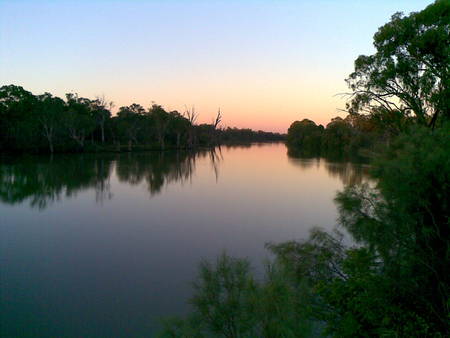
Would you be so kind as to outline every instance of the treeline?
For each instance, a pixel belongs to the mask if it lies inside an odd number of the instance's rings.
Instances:
[[[383,109],[381,108],[370,113],[366,114],[351,111],[345,118],[337,117],[333,118],[326,126],[316,124],[315,122],[308,119],[293,122],[288,129],[287,140],[289,155],[303,157],[303,156],[310,157],[320,156],[330,158],[365,159],[369,159],[382,148],[388,146],[393,139],[416,125],[429,125],[433,116],[426,117],[423,121],[416,116],[411,116],[400,111]],[[441,123],[442,119],[436,122]]]
[[[218,129],[219,138],[222,142],[227,144],[238,143],[266,142],[271,141],[275,142],[280,141],[286,141],[286,135],[278,133],[261,131],[262,130],[255,131],[251,129],[243,128],[245,129],[233,128],[228,127],[227,129]]]
[[[276,258],[267,267],[265,278],[257,280],[252,274],[247,261],[223,256],[214,263],[201,264],[192,299],[193,311],[187,318],[168,321],[162,337],[205,337],[209,336],[242,337],[330,337],[450,337],[450,0],[437,0],[422,11],[405,16],[399,12],[374,35],[375,54],[357,57],[354,70],[347,80],[352,93],[348,104],[349,118],[333,120],[325,129],[308,120],[293,123],[288,134],[288,143],[300,152],[317,151],[323,154],[330,150],[348,152],[371,147],[375,152],[370,165],[375,184],[349,184],[335,199],[339,213],[339,226],[333,234],[315,228],[308,239],[267,245]],[[345,239],[343,233],[351,235],[351,241]],[[381,146],[372,148],[378,142]]]
[[[175,111],[166,111],[161,105],[153,104],[148,110],[138,104],[120,107],[116,115],[112,114],[113,103],[101,98],[91,99],[80,97],[76,94],[66,94],[65,100],[50,94],[35,95],[19,86],[8,85],[0,88],[0,152],[51,152],[94,151],[117,151],[137,149],[153,149],[164,150],[170,148],[193,148],[203,146],[214,146],[224,142],[258,142],[283,140],[284,136],[280,134],[246,129],[229,128],[225,129],[220,127],[222,115],[219,109],[213,124],[196,124],[198,114],[192,109],[182,113]]]
[[[319,125],[308,119],[293,122],[288,130],[287,144],[290,156],[300,156],[346,157],[360,157],[372,150],[377,141],[381,140],[382,131],[372,124],[369,118],[363,115],[349,115],[344,119],[337,117],[325,126]]]

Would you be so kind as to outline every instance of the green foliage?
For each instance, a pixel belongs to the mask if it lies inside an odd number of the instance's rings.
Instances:
[[[321,156],[333,159],[342,158],[347,158],[358,159],[369,156],[377,143],[383,142],[380,131],[382,127],[378,125],[373,118],[358,114],[352,114],[343,119],[339,117],[333,118],[331,122],[325,128],[321,125],[317,126],[314,122],[306,119],[293,122],[288,130],[287,140],[288,152],[290,156],[297,157],[316,157]]]
[[[303,119],[302,121],[296,121],[292,123],[288,130],[287,143],[289,147],[293,149],[297,149],[305,155],[310,154],[315,154],[320,153],[321,147],[321,140],[324,129],[322,125],[318,126],[312,121],[307,119]]]
[[[248,260],[232,258],[224,254],[219,257],[214,265],[206,261],[201,263],[198,278],[194,285],[194,295],[191,300],[193,311],[186,319],[172,318],[164,321],[164,328],[160,334],[161,337],[272,337],[301,337],[308,336],[311,331],[311,323],[304,319],[305,307],[300,301],[299,293],[304,289],[293,282],[293,278],[281,265],[267,264],[265,277],[261,282],[257,282],[250,272]]]
[[[388,290],[395,290],[390,301],[394,306],[404,305],[432,331],[448,330],[448,318],[450,312],[448,307],[450,278],[450,204],[449,200],[450,182],[450,126],[447,124],[433,132],[424,128],[416,128],[396,140],[385,154],[380,156],[374,164],[374,174],[379,182],[376,189],[351,187],[337,196],[340,208],[341,222],[352,234],[356,240],[367,245],[383,264],[383,275],[386,281]]]
[[[29,148],[34,141],[36,141],[38,133],[37,122],[34,118],[34,113],[37,102],[35,97],[29,92],[18,86],[10,85],[0,87],[0,125],[1,129],[0,138],[0,149],[10,148],[14,150],[22,148]]]
[[[414,116],[418,123],[435,125],[439,122],[439,118],[446,119],[450,118],[450,68],[450,2],[446,0],[437,0],[422,11],[405,16],[401,13],[397,13],[392,16],[391,21],[379,28],[378,32],[374,36],[374,45],[376,49],[376,53],[370,56],[362,55],[355,61],[355,70],[349,77],[347,81],[353,92],[352,99],[348,107],[351,113],[364,111],[371,113],[375,110],[382,110],[387,113],[399,112],[406,117]]]
[[[157,335],[157,337],[164,338],[196,338],[211,337],[211,335],[207,335],[204,333],[205,331],[203,318],[195,314],[191,314],[185,319],[178,318],[176,317],[163,319],[162,324],[163,328]]]
[[[261,284],[259,282],[256,294],[256,299],[255,316],[259,322],[259,332],[258,336],[265,337],[308,337],[312,332],[313,326],[311,321],[307,320],[307,306],[305,294],[305,286],[301,284],[297,284],[291,271],[279,264],[273,263],[267,263],[265,277]]]
[[[433,130],[422,127],[413,128],[393,141],[388,149],[377,158],[373,165],[373,174],[378,182],[376,186],[362,185],[349,186],[336,197],[341,223],[351,235],[358,245],[350,249],[342,246],[339,235],[333,236],[315,229],[307,241],[284,243],[270,247],[280,262],[296,273],[298,282],[306,282],[310,285],[312,314],[316,319],[326,323],[327,333],[337,337],[371,336],[408,337],[445,336],[449,333],[450,237],[450,205],[449,201],[450,181],[450,124]]]

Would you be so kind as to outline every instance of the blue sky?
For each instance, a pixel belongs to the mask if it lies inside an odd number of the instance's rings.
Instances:
[[[307,118],[326,124],[346,102],[334,95],[347,90],[344,79],[352,70],[354,60],[358,55],[373,53],[372,38],[378,27],[387,22],[394,11],[408,12],[424,9],[431,1],[399,0],[333,1],[329,0],[307,1],[16,1],[0,0],[0,84],[18,84],[37,94],[47,91],[62,97],[66,92],[76,92],[85,97],[103,96],[115,102],[117,107],[135,102],[148,106],[153,100],[169,109],[183,110],[185,106],[195,106],[200,115],[200,121],[209,122],[219,106],[224,113],[224,125],[279,131],[285,131],[293,120]]]

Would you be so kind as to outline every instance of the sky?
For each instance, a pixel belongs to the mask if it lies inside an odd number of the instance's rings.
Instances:
[[[281,132],[285,132],[293,121],[307,118],[325,125],[333,117],[346,115],[338,109],[345,108],[345,99],[338,94],[349,91],[344,80],[352,71],[354,61],[360,54],[373,54],[372,38],[378,27],[389,21],[390,16],[398,11],[408,13],[425,8],[432,1],[406,0],[382,0],[236,1],[194,1],[184,0],[148,1],[130,0],[48,1],[0,0],[0,85],[13,84],[22,86],[35,94],[49,92],[63,98],[65,93],[72,92],[91,99],[101,95],[115,103],[116,108],[136,102],[148,108],[154,101],[169,110],[183,111],[193,106],[199,114],[199,122],[210,123],[220,107],[223,115],[222,126]]]

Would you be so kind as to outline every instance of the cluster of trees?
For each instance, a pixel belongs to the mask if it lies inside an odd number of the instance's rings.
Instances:
[[[219,130],[219,139],[226,144],[239,143],[265,142],[270,142],[285,141],[286,135],[278,133],[262,131],[261,130],[255,131],[251,129],[246,129],[232,128],[228,127],[228,128]]]
[[[308,119],[293,122],[288,130],[287,140],[287,144],[290,156],[313,156],[336,157],[363,157],[369,155],[379,143],[388,140],[390,136],[386,134],[386,129],[377,124],[370,115],[352,114],[343,119],[340,117],[333,118],[326,126],[318,125],[314,122]]]
[[[221,257],[215,265],[202,264],[192,302],[194,310],[190,317],[169,322],[162,335],[168,337],[203,337],[220,334],[226,337],[251,336],[278,337],[300,337],[308,334],[341,337],[381,336],[386,337],[448,337],[450,333],[450,34],[450,1],[438,0],[422,11],[408,16],[397,14],[374,35],[375,54],[357,58],[354,71],[348,80],[352,92],[348,107],[350,116],[343,120],[335,120],[326,129],[306,120],[294,123],[288,136],[290,142],[300,147],[326,149],[333,146],[359,147],[350,144],[364,144],[365,140],[354,141],[354,137],[363,138],[366,125],[378,121],[377,135],[389,135],[382,149],[378,149],[371,166],[376,185],[358,184],[350,185],[336,196],[340,224],[353,239],[353,244],[347,244],[340,228],[333,234],[315,228],[307,240],[267,245],[276,258],[267,271],[265,280],[256,283],[250,272],[247,261]]]
[[[52,152],[107,150],[155,149],[164,150],[168,148],[192,148],[200,146],[214,146],[224,141],[235,142],[275,141],[284,139],[283,135],[263,132],[256,132],[246,129],[220,129],[222,116],[220,109],[213,123],[209,124],[196,124],[198,115],[193,108],[181,114],[176,111],[166,111],[161,105],[153,104],[148,110],[138,104],[120,107],[114,117],[111,111],[114,105],[103,98],[89,99],[73,94],[66,94],[65,100],[47,93],[40,95],[35,95],[19,86],[7,85],[0,88],[0,152]]]

